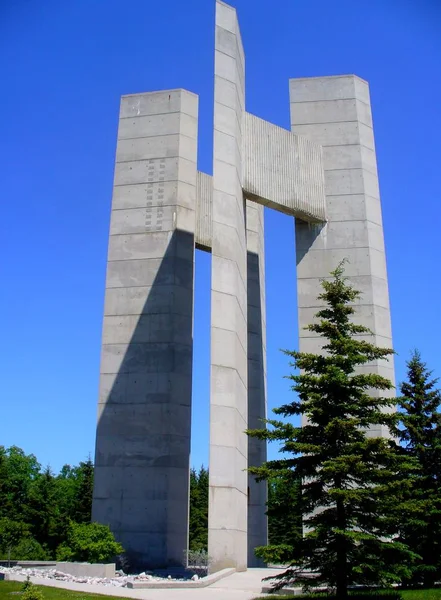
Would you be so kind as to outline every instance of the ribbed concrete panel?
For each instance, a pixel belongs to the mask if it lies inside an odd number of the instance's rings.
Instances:
[[[244,165],[243,184],[245,194],[254,200],[277,210],[309,222],[325,222],[326,216],[322,150],[321,146],[304,137],[295,135],[289,131],[261,119],[249,113],[244,113],[243,152]]]
[[[197,176],[196,205],[196,218],[195,241],[197,247],[206,250],[211,250],[212,244],[212,214],[213,192],[213,180],[212,176],[198,171]]]

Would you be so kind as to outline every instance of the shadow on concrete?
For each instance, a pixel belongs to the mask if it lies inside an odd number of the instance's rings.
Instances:
[[[265,307],[261,305],[264,300],[264,289],[262,298],[261,285],[265,281],[261,274],[265,266],[260,264],[260,257],[257,253],[247,252],[248,347],[248,428],[253,429],[258,429],[266,426],[261,420],[266,417],[266,363],[265,358],[266,344],[265,333],[263,329],[265,318]],[[267,544],[267,519],[266,515],[267,489],[267,482],[256,482],[253,476],[249,474],[248,481],[248,567],[263,567],[264,563],[254,555],[254,547]],[[248,437],[248,466],[260,466],[267,458],[266,441]]]
[[[108,525],[125,549],[131,568],[167,568],[184,566],[184,552],[188,546],[189,484],[191,425],[193,322],[194,235],[176,229],[171,235],[163,258],[108,262],[108,268],[102,358],[95,461],[95,480],[92,520]],[[248,419],[250,428],[259,428],[266,413],[264,310],[260,287],[262,266],[258,255],[248,251],[247,261],[248,279]],[[249,476],[248,532],[249,536],[248,566],[260,566],[260,561],[254,555],[254,546],[266,544],[266,484]],[[249,465],[258,465],[266,460],[266,443],[250,437],[248,455]]]
[[[133,566],[155,568],[159,567],[182,566],[188,539],[189,467],[191,427],[194,245],[194,235],[187,232],[177,230],[162,234],[171,236],[163,258],[108,262],[106,302],[103,330],[103,343],[95,461],[95,480],[92,519],[108,525],[125,549]]]
[[[324,243],[326,243],[326,230],[327,222],[319,223],[312,223],[301,220],[297,218],[295,220],[295,232],[296,254],[296,263],[297,267],[299,264],[311,249],[316,239],[321,235],[323,230],[325,230],[324,237]]]

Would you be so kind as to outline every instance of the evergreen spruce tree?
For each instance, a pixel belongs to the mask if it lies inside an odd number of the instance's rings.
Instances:
[[[62,536],[62,525],[59,508],[59,497],[57,487],[57,482],[49,466],[30,484],[29,492],[24,510],[25,520],[30,524],[32,535],[44,549],[49,551],[52,556]]]
[[[268,526],[268,546],[259,548],[258,555],[265,562],[276,562],[282,565],[296,557],[300,548],[302,533],[301,492],[301,481],[297,479],[278,478],[268,481],[268,499],[267,506]]]
[[[323,354],[285,351],[294,360],[292,366],[301,372],[289,376],[293,383],[292,389],[299,397],[273,411],[288,420],[268,419],[269,428],[247,432],[253,437],[281,442],[282,458],[249,469],[259,481],[280,477],[302,480],[302,507],[305,528],[298,559],[294,554],[289,568],[277,578],[276,588],[293,581],[304,583],[305,588],[320,585],[336,588],[338,599],[346,598],[350,584],[389,584],[408,574],[412,555],[403,544],[395,540],[392,529],[393,523],[389,511],[390,505],[401,497],[403,483],[396,477],[408,459],[398,454],[393,440],[374,436],[375,428],[392,428],[397,419],[393,411],[394,399],[380,395],[394,387],[389,380],[366,369],[372,361],[387,360],[393,353],[392,349],[381,348],[360,337],[372,335],[369,329],[350,320],[354,312],[353,304],[361,295],[346,280],[342,263],[332,274],[332,279],[322,282],[323,290],[318,299],[325,305],[316,315],[316,322],[305,328],[324,340]],[[302,415],[303,427],[294,426],[288,418]],[[282,507],[287,515],[293,509]],[[277,560],[277,549],[272,553]]]
[[[418,351],[415,350],[407,364],[407,380],[399,386],[402,396],[398,399],[400,422],[400,429],[396,432],[401,441],[406,455],[413,458],[418,463],[419,471],[408,491],[406,504],[398,517],[401,524],[399,538],[421,557],[415,562],[410,580],[412,584],[422,584],[426,587],[431,587],[441,576],[441,416],[438,411],[441,404],[441,391],[436,389],[437,379],[432,379],[432,372],[428,370]]]
[[[78,523],[90,523],[91,521],[92,504],[93,496],[94,468],[93,463],[89,455],[88,461],[80,462],[78,469],[78,481],[79,487],[77,500],[74,509],[74,521]]]
[[[192,551],[206,551],[208,546],[208,501],[209,483],[208,479],[209,475],[208,471],[202,465],[198,473],[193,467],[190,472],[190,507],[189,530],[189,549]]]

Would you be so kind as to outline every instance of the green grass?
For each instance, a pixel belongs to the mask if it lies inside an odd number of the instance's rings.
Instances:
[[[34,586],[43,592],[45,600],[86,600],[92,600],[95,598],[101,600],[108,597],[102,595],[66,590],[54,587],[40,586]],[[0,600],[19,600],[20,596],[11,593],[21,591],[23,585],[21,582],[7,581],[0,581]],[[120,599],[124,600],[128,599]]]
[[[428,590],[411,590],[401,591],[402,597],[403,595],[403,600],[441,600],[441,588],[436,589]]]
[[[46,600],[91,600],[95,599],[102,600],[105,596],[97,594],[92,594],[61,589],[52,587],[42,586],[35,586],[42,591]],[[400,590],[403,600],[441,600],[441,588],[429,590]],[[0,581],[0,600],[19,600],[20,596],[11,593],[21,591],[23,585],[21,582],[5,581]],[[300,600],[300,596],[277,595],[259,599],[262,600],[290,600]]]
[[[403,600],[441,600],[441,588],[436,589],[426,590],[400,590]],[[275,595],[268,597],[254,599],[257,600],[268,600],[269,597],[271,600],[300,600],[304,597],[302,596]],[[4,600],[1,597],[0,595],[0,600]],[[313,597],[310,598],[313,600]]]

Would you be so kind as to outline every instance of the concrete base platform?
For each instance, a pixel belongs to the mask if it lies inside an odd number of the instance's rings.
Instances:
[[[207,587],[197,589],[188,587],[184,588],[140,589],[130,589],[126,587],[120,587],[62,582],[32,577],[31,581],[36,585],[65,589],[85,593],[99,594],[112,597],[150,600],[251,600],[262,593],[262,588],[268,584],[262,580],[266,577],[279,574],[281,569],[252,568],[240,573],[236,572],[213,583]],[[8,575],[5,579],[23,582],[27,578],[19,575]]]

